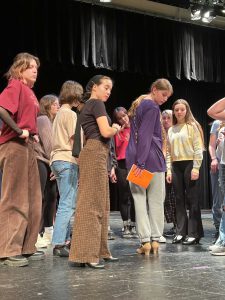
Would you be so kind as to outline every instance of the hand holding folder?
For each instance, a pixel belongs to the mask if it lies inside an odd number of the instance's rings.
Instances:
[[[129,172],[127,178],[127,180],[142,187],[146,189],[149,185],[154,175],[155,174],[143,169],[141,173],[142,174],[136,175],[136,171],[135,173],[137,167],[134,163],[132,166],[132,167]]]

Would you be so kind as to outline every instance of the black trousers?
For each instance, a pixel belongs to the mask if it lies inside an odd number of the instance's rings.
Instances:
[[[126,179],[128,172],[126,166],[125,160],[119,160],[118,162],[118,166],[116,170],[117,180],[117,184],[119,200],[119,204],[121,216],[123,221],[128,221],[130,218],[131,222],[135,222],[135,212],[134,201],[130,190],[129,183]]]
[[[40,160],[38,160],[37,159],[40,178],[42,197],[42,214],[40,228],[40,233],[44,233],[44,227],[49,227],[53,226],[53,222],[55,215],[56,211],[57,189],[57,185],[56,180],[50,181],[50,176],[51,170],[49,166],[44,162]]]
[[[204,235],[201,217],[200,202],[199,180],[191,180],[191,171],[193,167],[193,161],[178,161],[172,163],[172,179],[175,193],[176,201],[176,211],[177,231],[177,235],[188,236],[190,237],[199,238],[203,237]],[[187,202],[189,207],[189,218],[187,215],[187,210],[186,208]]]

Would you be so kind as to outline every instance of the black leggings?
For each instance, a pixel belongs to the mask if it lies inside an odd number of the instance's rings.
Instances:
[[[42,161],[38,160],[38,166],[40,178],[42,197],[42,215],[40,227],[40,233],[44,233],[44,227],[49,227],[53,226],[53,221],[56,211],[57,188],[56,180],[50,181],[50,176],[51,170],[49,166],[45,163]]]
[[[128,219],[131,219],[131,222],[135,222],[135,211],[134,202],[130,189],[128,181],[126,179],[128,172],[126,166],[125,160],[119,160],[118,163],[118,167],[116,170],[117,180],[117,184],[119,200],[119,204],[121,216],[123,221],[128,221]]]

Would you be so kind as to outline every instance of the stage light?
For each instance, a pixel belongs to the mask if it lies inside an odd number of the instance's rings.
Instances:
[[[202,19],[202,22],[207,23],[211,23],[212,21],[216,16],[216,11],[212,8],[204,12]]]
[[[190,2],[191,20],[195,21],[196,20],[200,20],[205,23],[209,23],[213,21],[216,17],[216,16],[222,12],[225,13],[225,0],[190,0]]]
[[[191,20],[197,20],[201,19],[201,10],[199,6],[194,6],[192,7],[191,8]]]

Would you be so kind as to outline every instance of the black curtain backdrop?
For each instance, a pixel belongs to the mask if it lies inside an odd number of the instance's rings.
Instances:
[[[166,77],[171,81],[174,87],[174,95],[161,109],[169,108],[176,99],[183,98],[188,101],[195,116],[202,126],[205,134],[205,144],[208,148],[209,128],[210,120],[207,116],[206,111],[211,104],[225,95],[224,89],[225,77],[225,31],[221,30],[193,25],[110,8],[69,0],[24,0],[16,1],[8,0],[1,12],[0,25],[1,46],[0,57],[0,86],[1,90],[5,87],[6,81],[3,76],[17,53],[26,51],[38,56],[41,61],[39,77],[34,89],[39,98],[46,94],[53,93],[58,94],[61,86],[64,81],[69,79],[78,81],[84,86],[91,77],[96,74],[105,74],[111,76],[115,82],[112,94],[107,104],[107,109],[110,115],[116,106],[124,106],[128,108],[133,100],[141,94],[148,92],[151,82],[160,77]],[[201,198],[202,208],[209,208],[211,204],[211,193],[208,167],[209,165],[208,151],[206,151],[201,172]],[[119,209],[115,190],[111,186],[112,198],[111,210]]]

